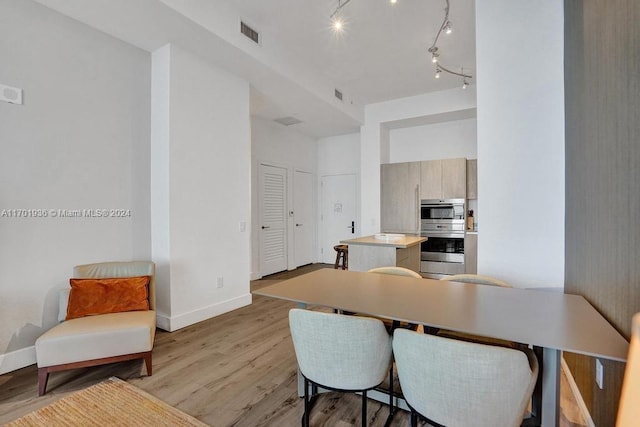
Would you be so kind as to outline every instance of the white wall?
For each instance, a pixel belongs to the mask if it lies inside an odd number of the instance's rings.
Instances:
[[[322,200],[322,189],[320,186],[322,176],[355,174],[357,184],[356,189],[356,234],[360,230],[361,226],[360,201],[360,187],[359,183],[360,171],[360,133],[354,133],[331,137],[318,139],[318,170],[317,205],[319,214],[323,211]],[[319,262],[322,262],[323,258],[321,250],[323,243],[322,232],[323,234],[322,221],[318,221],[318,246],[316,251],[316,255]],[[329,251],[330,247],[326,241],[324,250]]]
[[[354,133],[332,137],[318,139],[318,176],[348,174],[359,174],[360,170],[360,133]]]
[[[152,258],[156,264],[156,310],[163,317],[169,317],[171,310],[170,263],[171,258],[170,237],[170,195],[168,190],[170,185],[170,59],[170,46],[166,45],[152,53],[151,92],[151,150],[150,154],[151,164],[151,228],[153,237],[151,241]]]
[[[289,210],[293,210],[293,179],[295,170],[299,170],[312,173],[317,179],[317,149],[316,140],[275,122],[252,116],[251,122],[252,172],[251,190],[252,204],[252,217],[256,220],[252,221],[251,270],[251,276],[255,279],[260,278],[259,239],[260,231],[258,193],[259,189],[258,184],[259,164],[262,163],[287,168],[287,194],[289,205]],[[293,217],[288,217],[287,237],[288,247],[288,269],[295,269]],[[315,223],[311,227],[316,228]]]
[[[154,78],[153,113],[161,115],[152,119],[156,123],[168,114],[169,128],[153,134],[153,155],[152,172],[154,178],[152,191],[161,195],[154,199],[160,209],[168,207],[169,211],[165,213],[154,212],[154,220],[159,216],[166,216],[160,220],[168,224],[169,236],[154,226],[154,260],[169,274],[158,276],[158,286],[165,293],[169,287],[170,304],[160,300],[158,325],[165,329],[174,330],[251,303],[249,284],[249,266],[250,244],[248,231],[240,232],[239,222],[250,223],[250,143],[249,84],[175,45],[163,48],[153,55]],[[168,169],[168,180],[156,180],[156,167],[161,174]],[[223,288],[217,286],[218,277],[223,279]],[[160,244],[156,246],[155,238],[160,239]],[[168,88],[161,85],[168,82]],[[168,101],[168,108],[162,104]],[[163,247],[168,242],[169,248]]]
[[[459,89],[448,90],[368,105],[365,108],[365,123],[361,128],[361,173],[360,177],[361,187],[361,235],[367,235],[380,232],[380,164],[389,162],[392,149],[391,132],[388,125],[401,121],[407,123],[432,116],[441,117],[444,122],[449,114],[452,117],[476,107],[474,85],[465,90]]]
[[[389,162],[393,163],[454,158],[462,157],[472,159],[477,158],[477,143],[476,118],[471,119],[458,120],[419,126],[412,126],[390,130],[390,149]]]
[[[559,0],[543,2],[486,0],[476,3],[478,160],[479,207],[483,218],[479,226],[478,273],[497,276],[519,287],[562,287],[564,280],[564,149],[563,2]]]
[[[26,1],[0,1],[0,83],[23,88],[24,106],[0,102],[0,209],[45,209],[48,218],[18,218],[0,215],[0,374],[35,362],[34,342],[37,337],[57,321],[57,289],[68,286],[74,264],[116,260],[148,259],[150,255],[149,188],[149,82],[150,60],[149,54],[32,2]],[[58,209],[131,209],[131,218],[53,217],[52,212]]]

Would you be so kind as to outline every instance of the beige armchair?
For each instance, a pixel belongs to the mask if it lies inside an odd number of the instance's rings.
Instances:
[[[70,318],[68,308],[71,288],[61,291],[59,323],[37,339],[35,344],[38,370],[38,391],[40,396],[45,395],[49,374],[53,372],[137,359],[144,359],[148,376],[152,375],[152,354],[156,325],[155,300],[155,264],[146,260],[133,262],[111,262],[74,266],[74,278],[83,279],[111,279],[149,276],[148,287],[144,281],[145,287],[143,297],[149,299],[144,301],[148,309],[137,308],[133,311],[112,312],[105,314],[82,313],[81,317]],[[78,305],[74,295],[73,306]]]

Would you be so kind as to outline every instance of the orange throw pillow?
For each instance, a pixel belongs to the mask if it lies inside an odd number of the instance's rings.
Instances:
[[[70,279],[71,290],[69,297],[66,320],[87,316],[120,312],[149,310],[149,294],[148,287],[150,280],[150,276],[141,276],[140,277],[112,278]]]

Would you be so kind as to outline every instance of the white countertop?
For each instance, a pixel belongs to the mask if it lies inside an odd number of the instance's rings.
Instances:
[[[361,245],[378,246],[402,248],[408,248],[419,244],[427,239],[426,237],[414,236],[402,236],[389,234],[390,238],[384,238],[384,233],[380,233],[376,239],[375,235],[339,241],[341,243],[351,245]]]

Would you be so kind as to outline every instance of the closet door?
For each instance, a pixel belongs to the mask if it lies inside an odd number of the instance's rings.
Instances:
[[[261,276],[272,274],[287,269],[287,170],[283,168],[261,164],[259,177],[260,183],[259,201],[260,205],[260,272]]]

